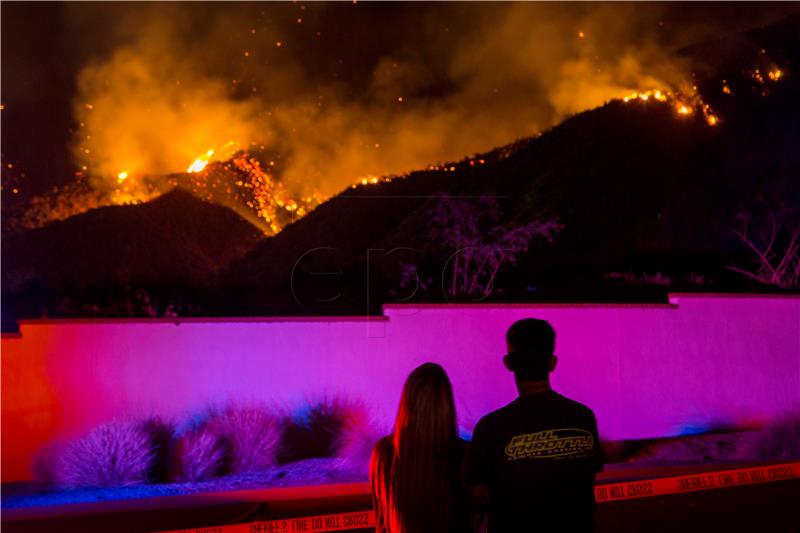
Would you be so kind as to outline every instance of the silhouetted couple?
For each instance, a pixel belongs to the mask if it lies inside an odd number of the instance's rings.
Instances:
[[[557,365],[554,353],[555,332],[548,322],[526,318],[513,324],[506,334],[508,351],[503,360],[506,368],[514,373],[519,397],[508,405],[483,417],[475,428],[471,445],[459,438],[451,382],[442,367],[432,363],[423,364],[412,372],[405,383],[393,433],[378,442],[371,457],[370,476],[378,533],[459,533],[485,529],[487,515],[489,533],[557,530],[562,532],[591,531],[594,526],[594,477],[602,468],[595,415],[589,408],[550,389],[549,375]]]

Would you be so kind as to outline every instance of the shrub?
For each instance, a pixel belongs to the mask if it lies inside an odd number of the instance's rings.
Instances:
[[[278,417],[273,415],[267,407],[252,405],[238,405],[219,410],[209,410],[205,417],[194,422],[193,427],[184,433],[178,441],[173,454],[170,478],[176,481],[202,481],[229,474],[235,474],[262,470],[276,464],[283,431]]]
[[[309,458],[330,457],[337,455],[337,446],[344,431],[348,428],[357,426],[360,422],[366,418],[366,411],[361,403],[347,400],[339,397],[331,398],[324,398],[308,403],[306,407],[293,415],[286,417],[285,424],[285,431],[281,456],[281,462],[285,463]]]
[[[126,422],[110,422],[97,427],[79,438],[51,443],[42,450],[34,462],[34,473],[37,480],[67,488],[94,487],[112,487],[134,485],[148,482],[159,460],[151,428],[145,424]]]
[[[177,442],[171,455],[169,477],[170,481],[187,482],[203,481],[224,475],[230,471],[232,455],[230,443],[220,437],[218,433],[210,428],[206,423],[183,434]]]
[[[231,473],[240,473],[260,470],[274,466],[277,462],[277,457],[280,446],[283,430],[280,419],[263,406],[236,406],[228,408],[220,414],[211,418],[209,422],[210,429],[230,445],[231,457]]]
[[[334,447],[339,466],[356,469],[365,473],[368,472],[369,464],[373,450],[377,442],[390,432],[367,416],[348,418],[348,423],[344,425],[339,435],[334,443]]]

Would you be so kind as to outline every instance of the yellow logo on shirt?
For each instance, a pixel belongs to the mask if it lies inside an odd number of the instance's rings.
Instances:
[[[573,456],[587,456],[592,454],[594,445],[594,438],[590,432],[575,428],[564,428],[541,431],[533,433],[514,436],[505,448],[506,455],[512,460],[527,458],[535,458],[546,459]]]

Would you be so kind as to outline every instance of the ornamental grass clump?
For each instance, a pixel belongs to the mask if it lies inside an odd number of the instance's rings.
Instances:
[[[211,409],[202,420],[196,423],[178,439],[173,455],[170,479],[182,482],[203,481],[226,475],[252,472],[266,469],[276,464],[283,432],[280,419],[267,408],[259,405],[232,405],[222,409]]]
[[[377,442],[389,432],[363,411],[360,415],[349,417],[334,442],[335,455],[339,466],[350,468],[367,474],[372,452]]]
[[[171,455],[169,474],[170,481],[181,482],[193,482],[204,481],[225,475],[229,473],[232,460],[232,455],[230,443],[220,437],[218,433],[210,428],[205,423],[184,433],[177,441]]]
[[[163,462],[163,449],[158,445],[154,429],[156,422],[146,423],[120,422],[115,421],[103,424],[77,438],[61,440],[50,444],[40,451],[34,462],[34,476],[38,481],[66,488],[117,487],[148,483],[153,480],[152,476],[158,472],[159,464]],[[165,431],[158,421],[160,433]]]
[[[209,428],[228,444],[231,453],[230,472],[234,474],[250,472],[266,469],[275,465],[281,444],[283,429],[280,418],[274,415],[271,410],[263,406],[255,405],[229,407],[209,420]]]
[[[366,410],[362,404],[339,397],[325,398],[309,402],[300,410],[292,415],[285,417],[285,431],[280,462],[284,463],[311,458],[326,458],[338,456],[337,451],[344,432],[350,427],[356,426],[359,420],[365,419]]]

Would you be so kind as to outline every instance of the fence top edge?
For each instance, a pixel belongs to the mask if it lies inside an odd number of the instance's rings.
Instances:
[[[762,293],[748,292],[744,293],[728,292],[722,292],[718,293],[710,292],[671,292],[667,295],[671,301],[674,298],[720,299],[777,299],[800,300],[800,293],[796,294],[788,293]]]
[[[760,299],[800,301],[800,294],[683,292],[669,292],[667,303],[563,302],[492,303],[467,303],[463,302],[445,303],[386,303],[382,305],[382,311],[406,309],[436,310],[441,309],[518,309],[539,308],[543,309],[594,308],[649,309],[675,310],[680,307],[678,299]],[[21,319],[17,321],[18,326],[92,324],[125,324],[129,323],[150,324],[239,323],[320,322],[388,322],[390,318],[385,315],[351,315],[335,316],[314,315],[312,316],[261,316],[233,317],[129,317],[122,318],[106,317],[53,318]],[[18,332],[2,333],[2,338],[12,339],[21,336]]]
[[[134,317],[117,318],[109,317],[85,318],[56,318],[22,319],[18,320],[18,326],[90,324],[104,323],[109,324],[126,324],[130,323],[153,324],[167,324],[226,323],[269,323],[292,322],[388,322],[390,318],[383,316],[365,316],[268,316],[246,317]],[[5,333],[2,335],[18,335],[15,333]]]
[[[538,302],[536,303],[503,303],[491,304],[469,303],[441,303],[419,304],[383,304],[383,310],[404,309],[517,309],[540,308],[633,308],[656,309],[678,309],[679,305],[672,303],[561,303]]]

